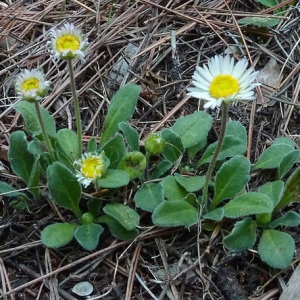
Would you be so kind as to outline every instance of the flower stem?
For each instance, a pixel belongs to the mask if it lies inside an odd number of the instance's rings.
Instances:
[[[211,179],[212,173],[216,163],[219,152],[220,152],[224,137],[226,128],[228,111],[228,106],[229,104],[222,102],[222,108],[221,125],[219,137],[217,145],[213,156],[208,168],[205,182],[203,191],[203,195],[204,213],[207,209],[208,197],[208,187]],[[210,206],[210,209],[214,208],[215,204],[214,206],[213,201]]]
[[[77,96],[75,83],[75,79],[73,71],[72,61],[70,58],[68,61],[67,59],[70,78],[71,88],[72,96],[74,104],[75,111],[76,125],[77,129],[78,147],[78,158],[81,156],[82,152],[82,129],[81,122],[80,111],[79,102]]]
[[[45,128],[45,125],[41,114],[40,105],[38,101],[36,101],[34,102],[36,110],[40,125],[46,146],[50,156],[51,161],[54,162],[55,160],[54,152],[49,138]]]

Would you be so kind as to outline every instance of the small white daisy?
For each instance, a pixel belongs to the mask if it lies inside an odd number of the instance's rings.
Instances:
[[[30,71],[26,69],[16,76],[15,83],[15,90],[20,100],[25,100],[31,102],[39,101],[43,99],[46,95],[49,89],[50,85],[50,81],[46,81],[44,73],[36,69]]]
[[[67,23],[60,29],[52,29],[50,32],[52,38],[50,42],[51,52],[56,59],[70,59],[77,58],[83,61],[86,53],[86,49],[88,45],[88,41],[79,29],[74,27],[75,24]]]
[[[234,58],[232,58],[228,55],[224,56],[218,55],[208,61],[208,66],[204,65],[202,67],[196,66],[196,70],[194,73],[192,82],[195,87],[188,88],[188,95],[208,101],[204,106],[204,108],[214,108],[221,105],[222,102],[228,103],[243,100],[254,100],[254,88],[260,84],[255,82],[258,72],[255,72],[251,66],[247,70],[248,61],[245,57],[235,64]]]
[[[95,183],[97,179],[100,179],[105,173],[109,164],[109,160],[105,155],[103,151],[102,153],[98,155],[90,153],[83,153],[82,158],[74,162],[74,166],[78,165],[80,168],[79,172],[78,170],[76,176],[78,178],[78,182],[82,184],[85,187],[89,186],[91,182]]]

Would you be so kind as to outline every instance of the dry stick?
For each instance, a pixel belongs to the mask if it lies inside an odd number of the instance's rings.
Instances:
[[[21,270],[26,274],[31,277],[36,279],[40,279],[42,275],[30,269],[26,266],[24,264],[20,264],[16,265],[17,264],[13,261],[10,261],[10,264],[14,266],[16,269],[20,269]],[[61,288],[59,287],[57,287],[58,293],[67,300],[75,300],[77,299]],[[50,290],[50,288],[48,284],[46,282],[45,286]],[[13,292],[13,290],[10,291]]]
[[[133,283],[134,283],[135,275],[137,267],[139,261],[139,257],[141,250],[142,246],[143,245],[139,242],[136,247],[134,253],[132,260],[131,265],[129,272],[129,277],[128,277],[126,293],[125,300],[129,300],[132,299]]]
[[[298,100],[298,98],[300,91],[300,75],[298,75],[298,78],[295,89],[294,90],[292,96],[293,102],[291,102],[295,104]],[[294,105],[291,105],[287,113],[285,125],[283,129],[283,132],[286,132],[289,122],[290,119],[294,108]]]
[[[77,266],[77,265],[97,256],[116,249],[123,246],[130,244],[130,242],[128,241],[124,241],[119,243],[100,250],[89,255],[69,264],[62,267],[40,277],[24,284],[13,289],[9,292],[3,293],[2,296],[7,296],[11,294],[19,291],[29,286],[47,278],[54,275],[73,267]],[[174,227],[171,231],[170,228],[163,228],[165,229],[160,229],[140,236],[140,237],[136,239],[137,241],[141,240],[145,240],[156,236],[160,236],[174,230]],[[21,246],[17,248],[22,248],[25,246]],[[3,251],[0,252],[3,253]]]
[[[2,296],[7,296],[11,294],[19,291],[31,285],[39,282],[63,271],[73,267],[90,259],[106,252],[106,251],[110,251],[122,246],[123,246],[129,243],[126,241],[124,241],[119,243],[100,250],[89,255],[69,264],[62,267],[42,276],[15,288],[8,292],[2,294]]]

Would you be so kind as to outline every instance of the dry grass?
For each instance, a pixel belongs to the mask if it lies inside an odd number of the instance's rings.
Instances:
[[[7,157],[8,141],[11,132],[23,128],[22,120],[12,107],[16,101],[12,82],[21,68],[41,67],[52,82],[51,92],[43,104],[54,116],[59,127],[74,128],[72,103],[67,70],[64,62],[54,63],[51,59],[47,45],[50,29],[69,21],[82,28],[91,42],[85,63],[77,62],[75,68],[76,81],[82,109],[84,140],[99,134],[111,96],[123,84],[133,82],[143,86],[132,124],[139,131],[142,138],[158,128],[172,124],[177,117],[201,109],[201,104],[195,99],[188,99],[186,91],[196,64],[201,64],[216,53],[222,53],[227,49],[246,56],[257,69],[262,69],[270,58],[274,58],[283,76],[282,80],[271,86],[258,89],[258,102],[231,106],[230,117],[243,123],[249,130],[249,144],[248,155],[253,161],[273,139],[279,136],[290,136],[299,148],[299,110],[298,103],[300,84],[299,70],[300,66],[299,43],[300,6],[287,9],[278,26],[271,30],[254,27],[239,27],[236,21],[246,16],[266,16],[272,14],[272,9],[265,9],[254,1],[198,1],[102,0],[61,0],[17,1],[10,0],[0,5],[0,75],[0,159],[8,171],[0,174],[0,178],[17,186],[20,182],[10,173]],[[39,241],[41,231],[45,225],[60,220],[60,216],[46,203],[38,203],[27,211],[13,211],[2,202],[0,206],[0,271],[2,299],[75,299],[70,290],[77,281],[89,280],[94,286],[93,297],[109,299],[229,299],[240,292],[238,299],[277,299],[284,279],[288,278],[288,273],[271,271],[257,259],[255,251],[242,254],[233,259],[221,243],[224,228],[217,228],[213,234],[204,231],[201,235],[201,262],[199,267],[196,242],[197,229],[160,229],[147,227],[135,242],[119,242],[108,236],[104,237],[98,250],[92,253],[85,252],[75,244],[58,250],[45,249]],[[118,74],[117,62],[124,57],[129,64],[128,71],[122,75]],[[126,55],[126,46],[133,44],[137,53]],[[73,218],[67,211],[61,211],[64,219]],[[281,1],[280,7],[284,7],[293,1]],[[219,115],[214,115],[217,128]],[[132,197],[130,192],[123,197]]]

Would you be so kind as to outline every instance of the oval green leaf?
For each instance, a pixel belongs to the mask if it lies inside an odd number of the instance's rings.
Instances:
[[[185,198],[186,196],[187,198],[188,193],[177,181],[174,176],[169,175],[169,176],[164,177],[161,182],[161,184],[163,188],[165,197],[170,200],[180,200]]]
[[[98,218],[97,217],[97,222],[101,223],[105,223],[108,227],[110,231],[111,234],[116,238],[122,240],[132,240],[136,238],[139,234],[139,230],[135,228],[136,229],[131,230],[127,230],[117,221],[113,218],[107,215],[105,215]]]
[[[173,132],[175,132],[179,137],[180,135],[184,148],[189,148],[197,144],[203,140],[205,140],[211,127],[212,123],[212,118],[209,114],[204,111],[200,111],[183,117],[176,120],[176,121],[172,127]],[[198,129],[201,128],[201,130]]]
[[[204,185],[206,176],[186,176],[176,173],[174,175],[176,180],[184,189],[190,193],[192,193],[200,190]]]
[[[245,219],[236,223],[233,229],[230,234],[225,237],[223,241],[225,246],[231,250],[234,251],[243,251],[249,249],[254,246],[256,239],[256,222],[254,221],[250,218],[245,218]]]
[[[140,86],[133,84],[127,84],[119,89],[113,97],[108,108],[107,114],[105,120],[103,128],[100,142],[100,146],[103,146],[118,130],[118,124],[121,122],[125,122],[131,118],[137,103],[138,98],[140,91]]]
[[[63,151],[71,161],[77,160],[78,156],[78,140],[77,136],[75,132],[67,128],[65,128],[60,130],[57,133],[56,139],[60,147],[61,151]]]
[[[173,201],[165,201],[158,205],[154,211],[152,215],[152,219],[153,223],[157,226],[164,227],[183,226],[188,227],[198,222],[198,214],[197,209],[188,203],[184,201],[180,200],[175,200]]]
[[[240,217],[254,214],[271,213],[273,210],[273,203],[270,198],[262,194],[257,193],[253,192],[251,192],[240,195],[233,199],[224,206],[223,205],[224,212],[224,216],[231,218],[236,218]]]
[[[291,227],[300,225],[300,215],[297,213],[293,211],[289,211],[281,217],[280,217],[269,224],[270,229],[271,228],[274,228],[280,226],[289,226]]]
[[[284,190],[284,182],[282,181],[273,181],[275,182],[270,182],[265,184],[258,189],[258,193],[263,194],[270,198],[272,201],[274,206],[276,206],[280,200],[283,194]]]
[[[253,168],[254,169],[268,169],[275,168],[279,167],[279,166],[285,155],[295,150],[290,145],[284,144],[279,144],[277,145],[273,145],[264,151],[255,164]]]
[[[144,185],[135,193],[134,200],[136,204],[136,206],[146,211],[148,211],[153,212],[156,207],[164,200],[163,194],[163,190],[162,186],[158,183],[148,183]]]
[[[295,249],[295,243],[292,237],[289,234],[282,232],[269,229],[264,231],[259,243],[258,249],[261,259],[269,265],[274,268],[282,269],[287,268],[291,264],[293,257]]]
[[[10,135],[9,146],[8,156],[10,163],[12,169],[15,174],[21,178],[28,184],[30,180],[33,165],[35,160],[34,155],[29,152],[25,134],[23,131],[15,131]]]
[[[55,223],[57,224],[52,224],[44,228],[41,233],[41,239],[43,244],[48,247],[53,248],[57,248],[62,247],[66,245],[73,239],[75,229],[79,225],[75,224],[61,223]]]
[[[238,155],[229,160],[230,161],[225,162],[217,173],[215,183],[215,193],[214,198],[210,206],[210,210],[216,208],[217,206],[222,200],[234,197],[235,196],[244,189],[246,185],[250,179],[250,161],[246,157]]]
[[[102,234],[104,230],[102,226],[98,224],[91,223],[91,224],[82,225],[77,227],[75,231],[74,236],[78,243],[85,249],[89,251],[90,251],[94,250],[97,246],[99,242],[100,235]]]
[[[104,177],[98,180],[97,183],[98,183],[99,187],[108,188],[116,188],[124,186],[128,184],[130,180],[129,176],[126,172],[119,170],[112,169],[108,169]]]
[[[117,221],[127,230],[132,230],[136,228],[136,226],[138,226],[140,218],[139,214],[136,211],[129,207],[125,205],[118,203],[115,203],[111,204],[107,204],[103,209],[103,211]]]
[[[59,162],[55,162],[47,168],[47,172],[48,186],[50,193],[56,203],[64,207],[73,211],[78,218],[81,215],[79,207],[79,202],[81,195],[81,186],[77,180],[76,176],[72,172]]]

